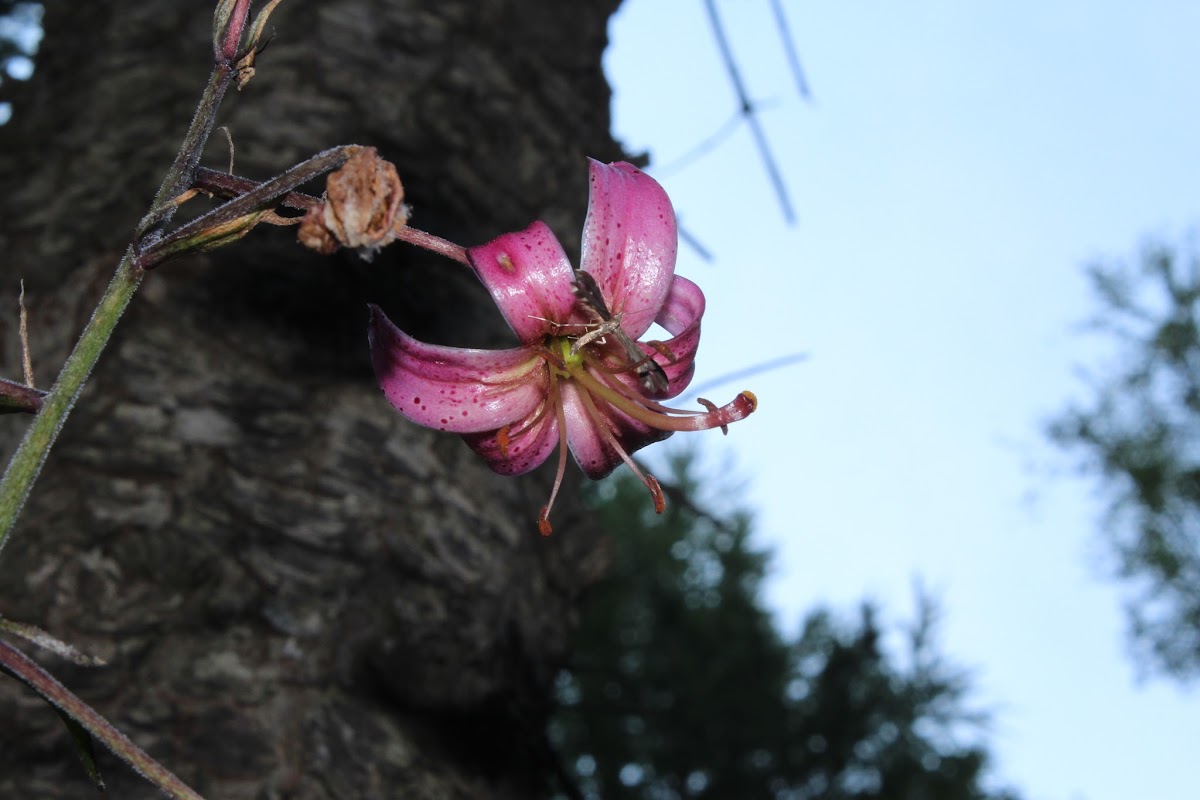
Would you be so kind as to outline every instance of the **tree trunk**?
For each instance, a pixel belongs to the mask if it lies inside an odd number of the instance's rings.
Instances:
[[[84,392],[0,560],[0,613],[41,627],[108,660],[108,667],[85,669],[34,653],[69,686],[204,795],[216,798],[525,798],[549,794],[552,757],[543,737],[556,668],[564,657],[578,595],[604,561],[594,532],[568,494],[555,508],[555,536],[540,539],[534,522],[550,483],[544,471],[519,480],[495,476],[455,436],[419,429],[394,413],[376,386],[365,345],[366,303],[379,303],[399,325],[425,341],[495,348],[513,341],[494,306],[466,268],[403,245],[391,245],[368,264],[350,253],[320,258],[297,246],[293,229],[258,228],[236,245],[166,265],[148,276]],[[220,121],[232,131],[237,174],[265,178],[330,145],[372,144],[398,165],[417,226],[467,245],[543,218],[575,248],[587,198],[586,155],[610,161],[622,155],[609,134],[609,91],[599,65],[615,0],[286,1],[270,20],[275,32],[246,91],[228,97]],[[49,3],[35,77],[16,96],[13,120],[0,130],[0,376],[20,378],[16,285],[24,277],[36,377],[46,386],[78,335],[175,151],[210,68],[211,3],[118,0],[102,3]],[[87,783],[57,717],[23,686],[0,680],[0,797],[84,797]],[[158,797],[150,785],[104,756],[112,797]],[[10,454],[29,420],[0,416],[0,449]],[[207,150],[207,165],[224,167],[229,149],[218,133]]]

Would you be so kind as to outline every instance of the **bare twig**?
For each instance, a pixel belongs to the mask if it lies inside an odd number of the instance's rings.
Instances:
[[[31,388],[35,386],[29,345],[27,321],[27,311],[25,303],[25,289],[23,280],[21,278],[19,296],[19,335],[22,351],[23,378],[26,385]]]
[[[249,10],[249,0],[220,0],[214,19],[214,66],[205,90],[202,94],[195,114],[174,161],[152,202],[151,209],[140,222],[136,230],[135,243],[140,246],[144,241],[157,239],[178,208],[172,201],[188,189],[192,181],[205,145],[213,129],[218,109],[236,72],[235,62],[238,56],[238,44],[241,40]]]
[[[55,707],[77,722],[88,732],[150,781],[176,798],[187,800],[204,800],[199,795],[141,749],[110,722],[72,693],[39,665],[22,652],[0,639],[0,669],[8,672],[34,690]]]
[[[397,240],[404,241],[430,251],[438,253],[466,265],[470,263],[466,254],[465,248],[434,235],[409,226],[395,230]]]
[[[738,110],[719,128],[681,156],[660,167],[654,167],[653,172],[657,178],[663,178],[680,170],[707,154],[714,149],[733,133],[742,121],[742,111]]]
[[[227,173],[234,174],[235,156],[235,147],[232,135],[228,126],[222,126],[218,129],[224,134],[229,148],[229,163]]]
[[[47,393],[19,383],[0,378],[0,413],[28,413],[35,414],[40,410],[43,400]]]
[[[327,150],[310,158],[268,181],[253,184],[253,188],[163,237],[152,242],[137,254],[135,261],[139,268],[150,269],[173,256],[198,249],[196,241],[212,231],[222,231],[226,227],[265,211],[278,204],[280,198],[306,182],[342,165],[362,147],[355,145],[346,145]],[[246,232],[238,227],[236,234]]]
[[[262,182],[203,167],[198,167],[192,187],[225,199],[233,199],[259,186]],[[320,198],[300,192],[290,191],[276,199],[277,205],[301,211],[305,211],[321,202]]]
[[[771,0],[771,5],[781,37],[785,51],[801,99],[812,101],[812,97],[808,83],[801,67],[797,51],[794,45],[783,7],[782,0]]]
[[[705,0],[705,5],[724,64],[738,96],[742,114],[747,121],[769,177],[775,189],[785,220],[790,224],[794,223],[795,217],[787,191],[780,172],[771,152],[764,132],[759,121],[734,59],[715,5],[715,0]]]
[[[713,260],[713,255],[700,241],[697,237],[690,233],[690,231],[681,225],[677,225],[679,239],[689,246],[706,262],[711,263]]]
[[[262,185],[256,181],[207,169],[201,167],[197,173],[195,188],[210,192],[217,196],[229,198],[242,196]],[[464,248],[434,235],[409,226],[395,229],[396,239],[435,252],[464,264],[469,264]],[[305,211],[323,202],[320,198],[299,192],[290,191],[276,198],[276,203],[280,206]]]
[[[83,652],[66,642],[53,636],[44,630],[35,626],[0,617],[0,630],[23,639],[33,644],[81,666],[103,666],[106,662],[101,658]]]
[[[696,397],[701,393],[731,382],[778,369],[808,360],[808,353],[798,352],[779,357],[742,369],[719,376],[703,383],[698,386],[689,388],[683,399],[691,399]]]

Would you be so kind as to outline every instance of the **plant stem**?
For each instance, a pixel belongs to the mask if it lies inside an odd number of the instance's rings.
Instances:
[[[259,191],[264,184],[254,180],[200,167],[192,187],[222,197],[243,201],[249,193]],[[470,265],[464,248],[435,235],[406,225],[394,230],[397,239],[452,259],[466,265]],[[321,198],[293,191],[276,196],[275,204],[298,210],[305,211],[322,202]],[[201,227],[210,227],[217,222],[207,215],[176,231],[156,245],[154,249],[165,248],[187,229],[197,230]],[[333,153],[344,153],[347,158],[353,153],[346,148],[356,147],[350,144],[342,148],[335,148],[297,166],[293,170],[313,164],[315,159]],[[262,203],[240,205],[240,213],[256,210]],[[327,170],[341,165],[340,163],[322,162]],[[234,213],[221,216],[220,221],[235,218]],[[211,215],[233,205],[232,202],[215,210]],[[202,220],[209,220],[206,226],[195,227]],[[155,265],[146,263],[147,269]]]
[[[46,457],[122,313],[140,283],[143,272],[132,267],[131,248],[127,252],[76,345],[63,367],[52,390],[42,401],[41,409],[33,420],[19,448],[12,458],[0,484],[0,549],[4,545]]]
[[[409,226],[404,226],[394,231],[397,239],[455,260],[464,265],[470,266],[470,262],[467,256],[465,248],[437,236]]]
[[[46,393],[27,385],[0,378],[0,413],[37,413],[41,406],[42,400]]]
[[[160,238],[162,230],[177,208],[171,201],[189,186],[201,153],[215,122],[216,113],[234,74],[233,62],[218,57],[182,145],[156,196],[151,210],[139,224],[135,239],[122,259],[111,282],[47,396],[0,481],[0,546],[2,550],[54,442],[107,343],[122,313],[140,284],[145,271],[134,262],[135,248]],[[244,15],[248,13],[248,4],[242,2],[237,13]]]
[[[199,166],[191,187],[225,199],[233,199],[259,186],[262,182]],[[279,206],[306,212],[313,206],[322,203],[321,198],[311,195],[293,191],[279,197],[277,201]]]
[[[184,800],[203,800],[203,798],[145,752],[111,723],[55,679],[38,664],[22,652],[0,639],[0,669],[8,671],[78,723],[93,736],[150,781],[174,797]]]
[[[198,103],[198,107],[174,161],[153,200],[150,211],[138,225],[135,244],[148,234],[154,239],[178,209],[172,201],[186,190],[190,185],[203,152],[204,147],[215,125],[217,112],[236,71],[234,63],[237,43],[241,36],[249,10],[249,3],[239,0],[232,12],[233,18],[229,20],[225,35],[233,44],[226,43],[214,53],[214,68]]]
[[[137,256],[136,263],[144,269],[150,269],[174,255],[194,249],[191,241],[204,232],[258,211],[273,207],[280,203],[279,197],[291,194],[294,189],[312,179],[341,166],[362,147],[355,145],[345,145],[327,150],[312,157],[265,182],[249,182],[250,188],[232,200],[191,221],[164,237],[150,244]]]

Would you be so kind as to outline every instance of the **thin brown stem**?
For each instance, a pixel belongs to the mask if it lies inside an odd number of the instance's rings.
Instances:
[[[261,182],[204,167],[199,167],[191,187],[224,199],[232,199],[246,193],[259,186]],[[301,211],[306,211],[313,206],[322,202],[319,197],[295,191],[291,191],[277,198],[277,205]]]
[[[193,188],[224,198],[236,198],[263,186],[260,182],[238,176],[203,168],[198,169]],[[469,266],[465,248],[435,235],[409,226],[405,226],[394,230],[397,239],[439,254]],[[295,191],[290,191],[276,198],[277,205],[305,212],[322,201],[319,197]]]
[[[28,315],[25,300],[25,288],[23,278],[20,282],[19,307],[19,336],[22,353],[22,359],[23,377],[25,384],[31,387],[35,386],[29,342],[28,327]]]
[[[281,197],[288,195],[299,186],[342,165],[362,148],[357,145],[344,145],[320,153],[265,182],[257,183],[249,190],[145,247],[136,257],[136,264],[143,269],[151,269],[171,257],[195,249],[194,240],[204,235],[206,231],[217,230],[225,225],[278,205]],[[211,180],[212,172],[205,174]]]
[[[396,238],[447,257],[466,265],[470,264],[465,248],[434,235],[409,226],[405,226],[395,230]]]
[[[9,672],[83,727],[89,733],[153,783],[176,798],[187,800],[203,800],[203,798],[167,769],[156,761],[100,714],[71,692],[28,656],[5,641],[0,640],[0,668]]]
[[[192,181],[206,142],[214,127],[218,109],[235,73],[232,63],[218,60],[210,76],[208,84],[199,102],[195,115],[172,165],[152,202],[151,209],[141,221],[136,229],[135,240],[139,245],[144,241],[157,239],[178,208],[173,200],[187,189]],[[242,14],[246,13],[249,8],[242,8]]]
[[[40,410],[43,399],[47,393],[26,385],[0,378],[0,413],[36,413]]]

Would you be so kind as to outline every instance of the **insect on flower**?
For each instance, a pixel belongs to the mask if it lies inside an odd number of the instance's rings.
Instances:
[[[558,469],[550,498],[539,514],[539,530],[550,533],[549,513],[564,476],[568,448],[589,478],[602,478],[623,462],[646,484],[660,513],[666,504],[657,481],[637,468],[630,454],[677,431],[722,428],[749,415],[758,404],[753,394],[744,391],[723,407],[700,398],[704,410],[676,410],[660,403],[683,392],[692,378],[705,299],[697,285],[674,274],[677,238],[675,216],[664,190],[651,178],[628,163],[603,164],[593,161],[590,167],[590,191],[580,270],[573,269],[555,235],[541,221],[467,251],[470,263],[521,342],[521,347],[495,351],[446,347],[421,343],[394,326],[376,307],[372,309],[370,340],[375,371],[387,398],[402,415],[419,424],[457,433],[498,473],[518,476],[540,465],[559,447]],[[636,341],[655,322],[673,336],[665,342]]]
[[[639,377],[641,385],[646,394],[664,394],[669,390],[670,384],[665,372],[649,355],[643,353],[636,344],[621,328],[621,316],[612,314],[608,309],[595,279],[589,273],[575,269],[573,290],[580,305],[598,318],[600,324],[594,329],[576,339],[572,346],[573,352],[578,352],[583,346],[592,341],[604,342],[604,337],[612,335],[630,360],[630,367]],[[659,350],[670,359],[675,360],[669,349]]]

